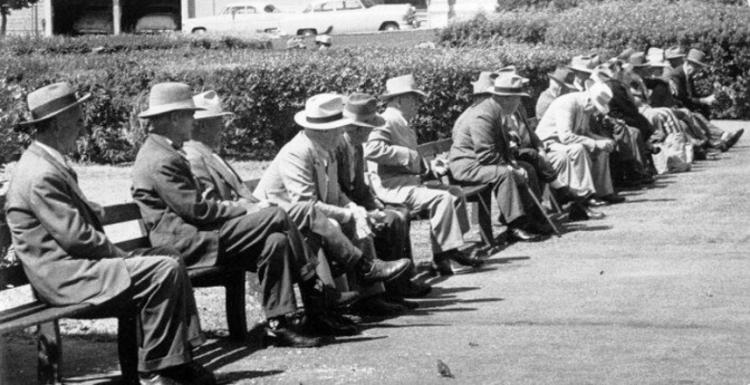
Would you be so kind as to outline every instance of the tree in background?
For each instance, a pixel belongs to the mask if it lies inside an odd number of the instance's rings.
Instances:
[[[29,7],[32,4],[37,2],[39,0],[0,0],[0,37],[5,36],[7,27],[7,18],[10,14],[12,10],[16,10]]]

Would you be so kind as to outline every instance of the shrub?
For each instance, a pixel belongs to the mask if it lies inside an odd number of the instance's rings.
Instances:
[[[136,114],[145,107],[148,88],[155,82],[170,80],[184,81],[191,85],[195,92],[214,88],[224,99],[226,108],[237,114],[230,129],[226,131],[225,141],[227,154],[241,158],[268,159],[300,129],[293,123],[293,114],[303,108],[306,98],[316,93],[329,91],[346,93],[360,91],[381,95],[386,78],[412,72],[429,95],[416,123],[422,142],[450,135],[453,122],[469,103],[471,83],[480,71],[515,63],[523,74],[531,78],[535,95],[546,86],[545,74],[570,56],[571,52],[559,48],[510,44],[502,47],[483,49],[439,49],[369,48],[343,49],[319,52],[245,51],[195,51],[166,56],[160,51],[146,51],[100,55],[71,55],[51,57],[36,54],[22,56],[0,57],[0,74],[25,95],[29,91],[54,81],[69,80],[82,92],[90,92],[94,95],[84,106],[88,125],[93,133],[80,141],[80,159],[96,162],[115,163],[132,160],[143,135]],[[5,115],[1,129],[6,136],[12,131],[11,126],[25,115],[25,103],[21,102]]]
[[[532,44],[543,43],[552,14],[550,11],[540,10],[536,11],[522,10],[513,12],[503,12],[490,15],[480,14],[471,19],[464,22],[453,23],[438,32],[438,38],[442,45],[453,47],[472,46],[490,46],[502,44],[506,41]]]

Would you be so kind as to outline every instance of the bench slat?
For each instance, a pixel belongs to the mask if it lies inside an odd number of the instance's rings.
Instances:
[[[105,207],[105,218],[103,218],[102,225],[105,226],[118,223],[132,221],[141,219],[141,214],[137,205],[133,201],[128,203],[120,204]]]
[[[52,307],[37,300],[36,302],[30,303],[1,312],[0,313],[0,334],[36,325],[42,323],[50,322],[60,318],[73,317],[86,311],[94,307],[95,305],[84,303],[67,306]]]

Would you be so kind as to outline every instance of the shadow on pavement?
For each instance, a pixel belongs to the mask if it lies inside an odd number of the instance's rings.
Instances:
[[[271,376],[283,373],[283,370],[264,370],[266,371],[258,370],[257,371],[251,370],[246,371],[240,371],[221,373],[216,373],[217,380],[217,384],[231,384],[239,381],[264,377]]]
[[[670,198],[659,198],[655,199],[629,199],[622,203],[624,204],[633,203],[654,202],[668,202],[677,201],[676,199]]]
[[[588,226],[583,224],[577,223],[563,223],[560,229],[562,234],[565,234],[573,232],[585,232],[602,231],[611,230],[613,227],[609,225],[600,225]]]

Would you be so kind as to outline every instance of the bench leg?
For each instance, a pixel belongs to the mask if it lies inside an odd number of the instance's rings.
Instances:
[[[492,190],[488,189],[480,193],[478,197],[478,212],[477,216],[481,237],[483,241],[488,248],[493,248],[495,246],[495,239],[493,233],[491,214],[491,208]]]
[[[229,276],[225,288],[225,298],[227,322],[231,340],[241,341],[245,341],[247,332],[245,292],[246,279],[245,281],[246,272],[240,271]]]
[[[118,352],[121,370],[122,384],[131,385],[136,385],[139,383],[138,372],[138,341],[140,341],[138,334],[138,323],[136,315],[131,315],[118,318]]]
[[[37,345],[38,368],[37,372],[39,384],[62,384],[61,365],[62,353],[61,340],[58,320],[55,321],[38,325],[36,333]]]

